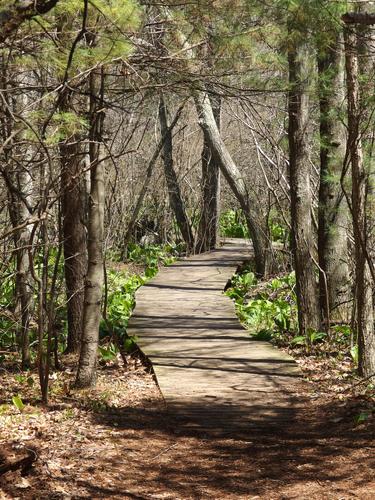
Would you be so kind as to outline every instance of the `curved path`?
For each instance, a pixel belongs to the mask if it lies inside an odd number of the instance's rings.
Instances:
[[[254,431],[267,425],[280,425],[283,421],[291,419],[296,408],[293,402],[293,391],[288,390],[291,382],[300,375],[297,366],[291,358],[266,342],[251,340],[237,319],[233,304],[223,292],[225,285],[242,262],[249,258],[250,248],[243,240],[230,240],[218,250],[181,260],[170,266],[162,269],[156,277],[140,289],[136,296],[137,304],[129,325],[129,334],[137,336],[139,345],[151,361],[160,388],[170,413],[179,419],[178,427],[182,426],[219,434],[247,433],[250,428]]]

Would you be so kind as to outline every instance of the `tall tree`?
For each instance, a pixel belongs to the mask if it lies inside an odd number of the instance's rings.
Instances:
[[[238,201],[244,213],[253,244],[256,268],[258,275],[263,276],[267,274],[272,263],[272,247],[267,226],[264,221],[259,218],[254,206],[252,206],[248,191],[241,173],[232,158],[221,137],[213,112],[211,103],[207,92],[198,91],[194,91],[194,98],[200,125],[206,137],[207,142],[213,155],[230,187]]]
[[[61,190],[62,194],[61,201],[64,250],[64,268],[67,298],[67,311],[68,331],[66,352],[78,352],[83,328],[83,314],[84,280],[87,268],[85,214],[85,188],[83,166],[83,155],[80,144],[80,134],[74,133],[68,135],[60,144],[61,166]],[[68,90],[64,90],[64,94],[60,100],[60,112],[65,113],[72,112],[72,93]]]
[[[220,168],[215,156],[211,150],[209,142],[207,138],[207,134],[204,134],[203,140],[202,159],[202,203],[201,216],[198,231],[198,236],[196,246],[197,253],[208,251],[214,249],[218,243],[218,228],[220,204]],[[219,96],[210,96],[213,113],[218,128],[220,131],[221,100]]]
[[[292,247],[296,277],[299,329],[301,335],[307,335],[310,330],[318,330],[320,326],[320,314],[317,287],[316,273],[317,269],[314,256],[315,250],[315,242],[313,230],[312,215],[313,207],[310,177],[311,177],[308,147],[309,105],[309,91],[312,66],[311,50],[304,34],[300,31],[300,27],[290,20],[289,25],[290,40],[288,46],[289,80],[288,111],[288,129],[291,202]]]
[[[353,26],[350,18],[344,31],[345,39],[345,54],[347,81],[348,107],[348,152],[350,157],[352,177],[352,212],[355,247],[355,278],[356,324],[359,354],[359,370],[361,374],[367,377],[375,374],[375,342],[373,300],[373,277],[369,266],[371,262],[368,250],[368,218],[366,213],[369,178],[364,159],[364,151],[362,142],[363,122],[367,114],[363,105],[366,100],[360,85],[360,76],[366,79],[367,75],[360,74],[358,51],[360,48],[363,56],[362,42],[358,34],[358,26]],[[356,16],[354,23],[359,22]]]
[[[89,146],[91,186],[89,198],[88,233],[88,268],[85,282],[83,324],[80,357],[76,380],[76,387],[89,387],[95,385],[96,377],[97,354],[99,339],[99,327],[101,316],[102,290],[104,283],[104,257],[103,253],[104,229],[105,185],[104,179],[105,170],[102,152],[103,144],[104,104],[104,69],[100,70],[93,70],[90,75],[90,127]]]
[[[347,204],[341,187],[340,178],[343,170],[346,150],[346,132],[343,117],[340,116],[345,98],[344,85],[344,65],[342,32],[331,29],[324,38],[324,43],[318,44],[318,64],[320,119],[320,166],[318,246],[319,267],[320,303],[323,323],[329,328],[328,320],[332,314],[338,319],[346,319],[345,309],[347,309],[350,282],[348,260],[348,240],[347,233],[349,224]],[[340,318],[340,309],[344,316]],[[345,305],[340,308],[341,303]]]

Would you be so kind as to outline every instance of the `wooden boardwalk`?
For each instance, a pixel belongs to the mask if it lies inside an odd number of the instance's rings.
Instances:
[[[279,425],[293,417],[293,392],[289,388],[299,374],[297,366],[291,358],[266,342],[251,340],[237,319],[232,301],[223,293],[223,289],[238,267],[250,255],[250,249],[243,240],[230,240],[221,248],[212,252],[188,258],[162,269],[156,277],[138,291],[136,298],[137,304],[129,325],[129,334],[137,336],[139,345],[152,362],[156,377],[170,413],[179,419],[178,425],[206,432],[230,434],[241,432],[246,434],[250,428],[254,431],[274,424]]]

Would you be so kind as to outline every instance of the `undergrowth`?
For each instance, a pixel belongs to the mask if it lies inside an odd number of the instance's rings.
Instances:
[[[127,270],[120,270],[110,269],[107,273],[107,292],[103,317],[100,327],[101,344],[99,348],[99,355],[102,362],[109,362],[115,360],[120,352],[125,353],[132,353],[136,348],[136,338],[127,334],[128,322],[136,303],[135,298],[136,291],[150,279],[158,273],[160,266],[168,265],[174,262],[178,253],[178,249],[170,245],[159,246],[155,245],[142,246],[138,245],[130,245],[128,251],[128,261],[143,266],[143,273],[131,273]]]
[[[247,328],[252,339],[270,341],[276,345],[300,351],[304,354],[310,354],[333,355],[339,358],[350,355],[355,364],[358,359],[357,345],[353,345],[351,330],[348,325],[333,325],[329,333],[310,330],[305,336],[298,335],[298,318],[297,301],[295,289],[295,276],[294,272],[265,281],[258,282],[254,273],[248,269],[232,278],[230,287],[226,291],[227,295],[234,300],[237,314],[242,324]]]
[[[115,360],[120,350],[124,352],[130,352],[135,348],[134,339],[127,335],[127,324],[135,305],[135,294],[137,289],[157,274],[160,267],[166,265],[171,264],[179,253],[179,247],[171,245],[142,245],[130,244],[128,251],[128,263],[135,264],[136,273],[132,271],[132,266],[118,269],[116,265],[110,266],[107,272],[103,318],[100,325],[100,339],[99,356],[102,363]],[[0,291],[0,352],[0,361],[10,360],[17,364],[19,359],[17,348],[16,332],[19,326],[19,319],[15,313],[14,270],[9,267],[1,276],[2,284]],[[67,329],[66,318],[66,300],[64,286],[59,286],[55,299],[57,316],[56,317],[56,332],[58,336],[58,352],[63,353],[66,346]],[[35,360],[37,345],[37,321],[33,317],[30,323],[29,335],[31,351],[31,361]],[[53,269],[56,256],[54,252],[49,257],[49,269]],[[63,265],[59,264],[59,283],[63,283]],[[115,262],[114,254],[108,254],[109,261]]]
[[[233,238],[243,238],[250,239],[248,228],[242,210],[236,210],[230,209],[225,211],[221,214],[219,223],[221,236]],[[269,233],[272,241],[277,242],[285,242],[288,237],[288,231],[283,223],[281,218],[276,211],[271,211],[268,220]]]

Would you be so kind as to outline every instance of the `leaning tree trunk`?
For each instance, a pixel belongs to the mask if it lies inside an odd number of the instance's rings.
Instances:
[[[175,215],[177,224],[187,247],[187,253],[190,253],[194,247],[194,235],[184,206],[178,181],[173,162],[173,153],[172,130],[168,126],[167,111],[165,101],[163,96],[161,94],[159,104],[159,119],[161,131],[161,136],[164,138],[163,143],[163,151],[162,155],[165,175],[168,190],[170,205]]]
[[[83,318],[84,281],[87,268],[85,216],[84,189],[83,156],[79,144],[79,137],[73,134],[60,144],[61,166],[61,200],[64,260],[64,267],[67,302],[67,315],[68,331],[66,352],[78,352],[82,333]],[[61,108],[64,112],[69,110],[70,95],[61,99]]]
[[[373,299],[373,283],[367,259],[368,255],[368,232],[366,212],[367,200],[368,177],[364,163],[361,135],[361,124],[362,112],[359,79],[358,54],[358,39],[356,29],[350,27],[345,29],[345,50],[347,81],[348,107],[348,152],[350,156],[352,175],[352,211],[355,248],[355,271],[356,285],[355,290],[357,335],[359,352],[359,372],[366,377],[375,374],[375,345]]]
[[[314,238],[312,220],[312,195],[310,181],[310,167],[308,153],[308,137],[309,99],[308,95],[311,70],[311,55],[306,43],[301,40],[289,45],[288,55],[289,69],[289,88],[288,111],[289,121],[288,130],[290,174],[292,236],[292,246],[296,276],[296,286],[298,309],[299,330],[301,335],[308,335],[309,331],[320,329],[320,313],[315,272],[317,268],[314,262]]]
[[[328,330],[330,319],[347,320],[347,306],[350,282],[348,263],[348,240],[347,236],[348,222],[348,209],[340,183],[340,179],[344,165],[346,149],[346,134],[344,125],[339,115],[341,106],[345,99],[344,86],[344,66],[341,34],[335,34],[331,45],[322,49],[318,56],[320,115],[320,139],[321,143],[320,156],[319,216],[318,241],[320,304],[322,315],[322,323],[326,325]]]
[[[200,222],[198,230],[198,239],[196,245],[196,252],[199,253],[208,251],[213,249],[217,246],[218,240],[219,210],[220,198],[220,168],[218,163],[210,148],[209,142],[205,133],[203,140],[202,161],[202,187],[203,201]],[[214,116],[218,129],[220,130],[221,101],[219,96],[211,97],[211,103]]]
[[[83,326],[79,364],[76,380],[76,387],[89,387],[95,385],[96,378],[97,355],[99,339],[99,328],[101,316],[102,290],[104,282],[104,273],[103,269],[104,261],[103,253],[105,189],[104,179],[105,173],[104,164],[101,157],[101,147],[104,117],[103,107],[104,87],[104,78],[103,73],[92,72],[90,76],[90,143],[89,147],[91,182],[89,201],[88,232],[88,268],[85,282]]]
[[[244,213],[249,231],[252,240],[254,251],[256,270],[258,275],[263,276],[267,274],[271,263],[272,253],[272,245],[268,233],[267,224],[259,219],[261,218],[255,213],[250,201],[246,186],[242,176],[226,147],[221,137],[213,112],[209,97],[207,92],[195,91],[194,95],[195,103],[199,118],[199,122],[205,136],[205,141],[209,146],[214,158],[240,205]]]

